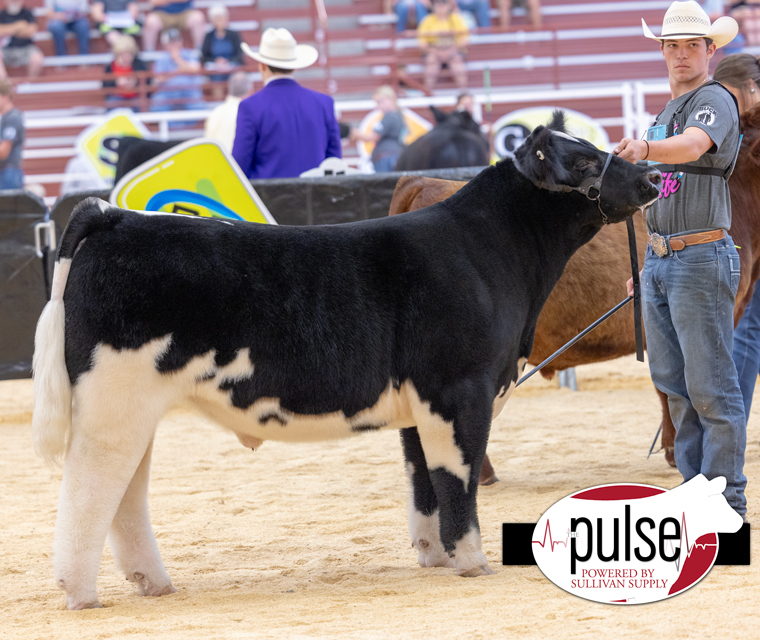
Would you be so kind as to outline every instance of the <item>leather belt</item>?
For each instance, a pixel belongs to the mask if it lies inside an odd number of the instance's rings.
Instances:
[[[656,255],[663,257],[671,254],[672,252],[681,250],[688,246],[703,244],[717,241],[725,237],[725,231],[722,229],[717,230],[684,235],[664,237],[654,233],[649,236],[648,243],[652,248]]]

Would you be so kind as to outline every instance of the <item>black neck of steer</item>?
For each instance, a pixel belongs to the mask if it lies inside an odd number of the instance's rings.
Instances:
[[[596,203],[577,193],[564,193],[552,192],[538,188],[520,173],[511,161],[504,161],[485,170],[444,204],[457,214],[456,219],[464,227],[460,236],[473,244],[473,249],[490,255],[492,268],[503,274],[504,282],[511,295],[519,288],[523,287],[530,300],[531,317],[534,324],[541,309],[572,255],[601,229],[603,222]]]

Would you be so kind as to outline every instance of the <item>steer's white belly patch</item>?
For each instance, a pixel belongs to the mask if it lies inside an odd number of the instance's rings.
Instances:
[[[307,415],[294,413],[283,408],[278,398],[260,398],[243,410],[232,404],[232,390],[219,388],[227,383],[248,379],[256,375],[255,366],[251,363],[248,349],[240,349],[229,364],[222,366],[215,365],[215,351],[210,351],[193,358],[183,368],[167,373],[158,373],[156,365],[172,344],[172,335],[167,335],[150,342],[135,350],[115,350],[107,345],[98,345],[94,353],[92,369],[83,377],[83,382],[93,377],[124,378],[124,385],[135,380],[146,380],[141,396],[144,402],[149,402],[151,394],[157,393],[165,406],[188,400],[222,426],[234,431],[246,446],[254,446],[258,440],[302,442],[345,438],[365,431],[383,429],[399,429],[417,425],[429,469],[443,468],[468,483],[470,467],[463,462],[462,452],[455,442],[453,424],[431,411],[429,402],[421,400],[413,384],[409,380],[395,387],[392,380],[373,405],[349,417],[340,411],[325,414]]]
[[[232,390],[219,388],[225,383],[241,381],[255,376],[255,369],[250,360],[248,348],[238,351],[233,361],[221,368],[214,365],[214,353],[210,352],[192,359],[185,368],[171,374],[184,389],[189,381],[191,388],[184,395],[203,412],[221,425],[235,431],[244,443],[259,440],[302,442],[345,438],[366,431],[391,428],[396,429],[414,426],[408,395],[412,384],[408,382],[395,389],[391,380],[375,404],[349,417],[341,411],[324,414],[307,415],[291,412],[282,407],[278,398],[260,398],[243,410],[232,404]]]

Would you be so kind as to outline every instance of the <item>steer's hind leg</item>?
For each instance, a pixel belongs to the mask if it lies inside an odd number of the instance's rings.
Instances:
[[[438,505],[434,489],[431,481],[417,428],[406,428],[401,430],[401,440],[405,458],[410,488],[408,500],[408,514],[409,528],[412,539],[412,546],[418,551],[418,564],[423,567],[433,567],[437,566],[454,567],[453,561],[445,551],[440,539]]]
[[[75,391],[71,446],[65,460],[53,546],[53,563],[56,582],[66,593],[68,608],[73,609],[99,607],[96,589],[97,576],[107,534],[126,491],[147,451],[164,406],[148,393],[130,392],[123,388],[112,388],[109,395],[92,380],[88,380]]]
[[[448,389],[432,402],[416,401],[413,412],[431,481],[439,507],[440,538],[444,549],[451,558],[460,575],[469,577],[493,573],[482,550],[476,503],[479,473],[486,448],[491,418],[491,405],[486,385],[479,386],[476,381],[468,380]]]
[[[137,583],[139,594],[143,596],[160,596],[176,592],[162,562],[150,520],[147,498],[151,455],[153,445],[151,441],[122,499],[110,528],[108,540],[118,567],[125,573],[127,580]]]

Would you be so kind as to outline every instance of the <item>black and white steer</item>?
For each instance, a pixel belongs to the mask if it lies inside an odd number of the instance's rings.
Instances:
[[[550,128],[537,127],[513,160],[490,167],[446,201],[411,214],[349,224],[298,228],[120,210],[93,198],[76,208],[62,238],[51,298],[40,319],[36,335],[34,435],[37,452],[51,462],[65,458],[54,544],[54,573],[71,610],[98,606],[96,579],[107,534],[118,565],[144,596],[174,592],[158,551],[147,510],[147,486],[153,438],[159,418],[177,401],[189,401],[252,447],[265,440],[308,441],[345,437],[370,430],[400,429],[411,485],[409,528],[420,566],[450,566],[466,577],[493,573],[482,551],[476,505],[479,473],[493,416],[500,412],[529,354],[538,313],[571,255],[603,226],[599,206],[579,193],[557,193],[536,186],[576,185],[601,173],[608,156],[588,143],[562,134],[562,114],[556,114]],[[660,174],[613,157],[604,177],[600,205],[610,222],[620,221],[656,200]]]

